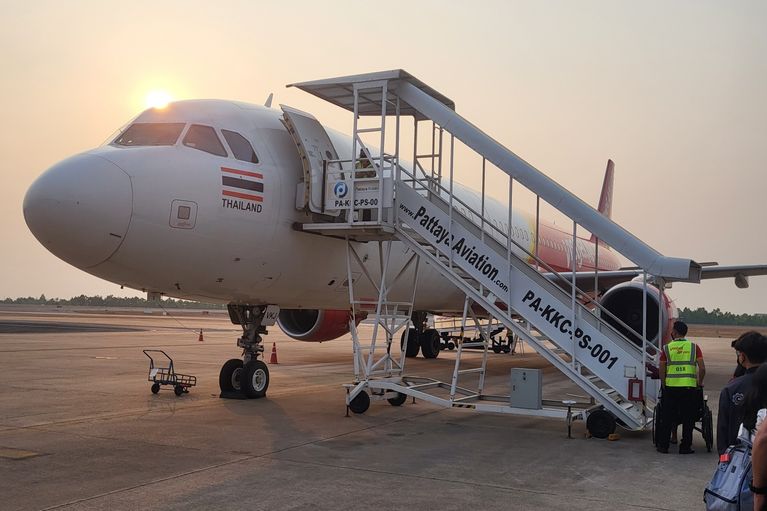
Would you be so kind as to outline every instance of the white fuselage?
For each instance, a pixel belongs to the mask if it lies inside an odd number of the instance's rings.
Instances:
[[[24,202],[25,217],[32,232],[54,254],[89,273],[127,287],[201,301],[276,304],[283,308],[344,309],[349,305],[345,243],[341,240],[297,231],[292,225],[312,221],[308,214],[296,208],[296,190],[303,171],[296,147],[281,120],[281,111],[229,101],[179,101],[162,110],[147,109],[133,123],[184,123],[183,130],[174,144],[153,146],[108,144],[59,163],[42,175],[31,187]],[[236,159],[228,143],[225,156],[214,155],[183,142],[192,125],[212,126],[223,142],[222,129],[239,133],[251,143],[258,157],[258,163]],[[427,265],[420,270],[416,309],[434,311],[459,311],[463,304],[462,294]],[[258,201],[237,198],[238,192],[222,183],[222,178],[234,172],[244,173],[260,184]],[[521,245],[534,246],[534,226],[527,215],[515,213],[513,236]],[[356,247],[372,274],[378,273],[378,251],[376,242]],[[351,159],[351,139],[331,130],[327,131],[341,159]],[[374,287],[361,277],[355,290],[359,297],[375,297]],[[489,204],[488,215],[505,227],[503,206]],[[393,264],[408,257],[406,245],[396,243]],[[579,257],[594,251],[588,240],[578,240]],[[562,246],[564,258],[570,255],[564,244],[557,240],[549,242],[552,248]],[[604,258],[609,269],[618,263]],[[578,267],[588,267],[588,261],[578,261]],[[568,268],[567,261],[556,266]],[[403,299],[407,285],[401,289]]]

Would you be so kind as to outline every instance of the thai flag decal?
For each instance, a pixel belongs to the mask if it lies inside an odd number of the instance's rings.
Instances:
[[[263,193],[264,189],[263,180],[263,175],[259,173],[229,168],[225,167],[221,167],[222,177],[222,196],[258,202],[263,202]]]

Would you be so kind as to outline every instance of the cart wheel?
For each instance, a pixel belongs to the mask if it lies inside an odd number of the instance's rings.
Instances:
[[[265,396],[269,385],[269,371],[265,363],[260,360],[251,360],[242,368],[241,383],[241,390],[248,398],[261,398]]]
[[[181,396],[184,392],[184,388],[182,385],[178,384],[174,386],[174,392],[176,396]]]
[[[159,383],[155,382],[156,383],[153,383],[151,387],[151,391],[153,394],[157,394],[160,390],[161,386]]]
[[[711,452],[713,444],[713,424],[712,413],[710,409],[706,408],[702,420],[702,435],[706,444],[707,452]]]
[[[499,345],[493,345],[492,347],[492,351],[497,354],[500,354],[502,349]]]
[[[455,342],[451,341],[450,340],[447,344],[447,346],[448,350],[452,351],[453,350],[457,347],[456,346]]]
[[[587,429],[592,436],[598,438],[602,439],[606,438],[615,431],[616,425],[616,420],[612,413],[604,409],[600,409],[589,414],[586,424]]]
[[[349,404],[349,408],[353,413],[357,414],[361,414],[367,411],[370,405],[370,398],[366,391],[361,391]]]
[[[405,403],[407,399],[407,395],[403,393],[399,392],[398,392],[396,397],[387,399],[388,402],[393,406],[400,406]]]
[[[415,329],[412,328],[404,331],[401,336],[401,341],[400,345],[401,349],[404,347],[405,341],[407,335],[408,342],[407,346],[406,357],[412,358],[417,356],[420,348],[419,337],[416,333]]]

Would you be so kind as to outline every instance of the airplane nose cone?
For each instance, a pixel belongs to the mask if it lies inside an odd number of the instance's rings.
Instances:
[[[36,180],[27,192],[23,205],[24,216],[28,227],[41,244],[58,257],[75,266],[85,268],[96,265],[108,259],[119,247],[127,231],[132,213],[132,188],[129,176],[115,164],[101,157],[90,154],[81,154],[60,162],[49,169]]]

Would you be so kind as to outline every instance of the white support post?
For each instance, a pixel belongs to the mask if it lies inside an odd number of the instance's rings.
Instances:
[[[450,402],[454,401],[456,392],[463,348],[467,316],[470,305],[470,303],[473,303],[468,294],[465,298],[461,323],[460,336],[457,345],[456,360],[452,377],[449,396]]]

